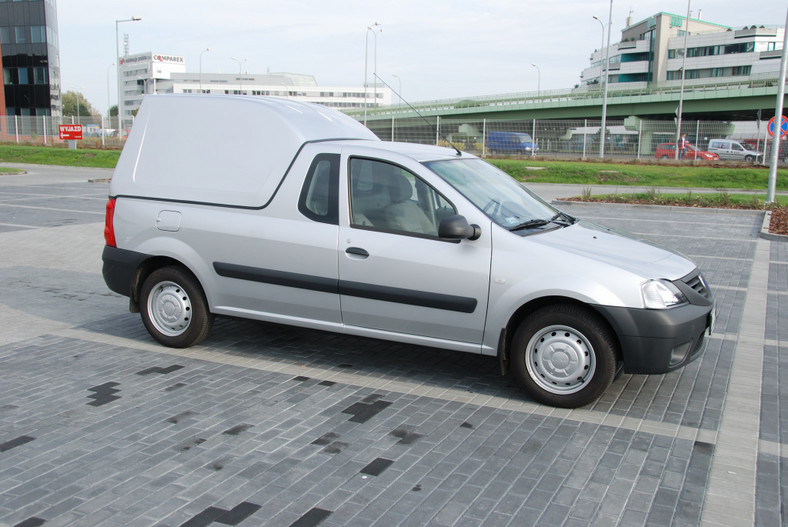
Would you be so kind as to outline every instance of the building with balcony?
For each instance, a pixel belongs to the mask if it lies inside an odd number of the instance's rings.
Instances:
[[[653,83],[681,83],[682,67],[686,68],[685,82],[688,86],[763,78],[778,78],[782,45],[785,28],[776,27],[754,26],[737,29],[685,16],[662,12],[634,24],[629,19],[621,34],[621,40],[609,47],[608,81],[611,87],[643,87]],[[600,84],[603,72],[605,49],[598,49],[591,54],[589,67],[583,70],[581,76],[582,84],[590,86]],[[684,58],[685,36],[687,53]]]

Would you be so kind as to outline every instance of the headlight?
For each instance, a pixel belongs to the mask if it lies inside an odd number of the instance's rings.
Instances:
[[[686,303],[687,299],[679,289],[672,283],[666,280],[651,280],[642,284],[641,289],[645,307],[651,309],[664,309],[669,308]]]

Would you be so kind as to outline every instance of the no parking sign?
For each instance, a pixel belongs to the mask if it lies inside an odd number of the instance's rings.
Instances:
[[[785,116],[781,116],[781,119],[779,132],[779,136],[782,137],[788,134],[788,120]],[[775,132],[776,117],[775,115],[768,123],[767,129],[770,136],[773,136]]]

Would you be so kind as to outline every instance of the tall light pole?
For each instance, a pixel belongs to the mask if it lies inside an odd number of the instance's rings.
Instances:
[[[231,57],[231,59],[239,64],[239,92],[242,92],[242,61],[239,59],[235,57]],[[243,63],[247,61],[247,59],[243,59]]]
[[[202,58],[203,54],[212,50],[208,47],[200,53],[199,68],[199,81],[200,93],[202,93]]]
[[[775,109],[775,124],[772,139],[769,174],[767,192],[767,203],[774,203],[776,191],[777,171],[779,159],[779,153],[783,111],[784,107],[785,83],[788,72],[788,9],[786,12],[786,30],[784,34],[783,48],[781,58],[777,97]]]
[[[110,95],[111,91],[110,74],[111,69],[115,66],[114,62],[109,66],[108,66],[106,75],[107,79],[107,121],[106,128],[102,123],[102,145],[104,145],[105,138],[106,134],[106,130],[111,127],[111,117],[110,113],[111,103]]]
[[[537,69],[537,97],[541,96],[540,95],[541,74],[540,69],[534,62],[530,65]]]
[[[402,103],[402,82],[400,77],[396,74],[392,74],[393,77],[397,79],[398,83],[398,90],[397,94],[398,96],[399,102],[398,106],[401,107]],[[392,141],[395,141],[395,130],[396,132],[395,123],[395,115],[392,111]]]
[[[118,27],[120,23],[142,21],[141,17],[133,16],[129,19],[115,20],[116,30],[115,40],[116,48],[116,59],[117,69],[116,73],[117,79],[118,103],[118,129],[122,129],[122,112],[121,108],[122,86],[119,69],[120,65],[119,42]]]
[[[675,159],[679,159],[679,140],[681,136],[681,129],[683,109],[683,95],[685,83],[686,62],[687,48],[687,38],[689,33],[690,15],[690,0],[688,0],[687,10],[686,25],[684,36],[684,45],[682,63],[682,68],[680,91],[679,105],[677,109],[677,125],[676,138]]]
[[[601,42],[599,50],[600,50],[600,88],[603,81],[602,77],[602,73],[604,66],[604,51],[605,45],[604,47],[605,37],[605,26],[603,22],[595,15],[592,18],[596,20],[596,21],[600,23],[602,35]]]
[[[365,63],[364,86],[364,124],[366,127],[367,121],[367,107],[368,75],[368,37],[370,32],[372,32],[375,39],[374,57],[375,55],[374,64],[374,72],[376,75],[376,61],[377,51],[376,41],[378,32],[382,32],[382,25],[378,22],[374,22],[372,25],[368,26],[365,38]],[[375,87],[375,99],[377,94]]]
[[[603,82],[604,80],[603,95],[603,101],[601,125],[600,138],[600,148],[599,157],[604,158],[606,123],[607,108],[608,86],[609,85],[608,78],[610,38],[612,31],[612,18],[613,0],[610,0],[609,17],[608,22],[607,41],[607,45],[605,48],[604,57]]]

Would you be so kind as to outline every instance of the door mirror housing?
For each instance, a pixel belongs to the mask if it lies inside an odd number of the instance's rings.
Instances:
[[[452,215],[445,218],[440,222],[438,232],[439,237],[450,239],[462,239],[477,240],[481,235],[481,227],[475,224],[471,225],[463,215]]]

